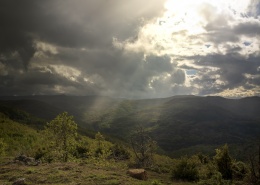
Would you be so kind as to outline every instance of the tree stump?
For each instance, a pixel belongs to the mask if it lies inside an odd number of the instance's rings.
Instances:
[[[147,172],[146,173],[145,169],[129,169],[127,172],[128,175],[129,173],[129,177],[130,176],[137,179],[142,180],[146,180],[148,179]]]

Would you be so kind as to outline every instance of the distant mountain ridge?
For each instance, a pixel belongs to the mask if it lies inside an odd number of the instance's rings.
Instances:
[[[167,98],[155,99],[132,100],[95,96],[68,96],[62,95],[60,96],[37,96],[15,97],[0,97],[0,107],[7,106],[7,107],[24,111],[34,116],[48,121],[53,119],[59,113],[66,111],[73,115],[78,124],[83,128],[91,128],[116,137],[126,140],[138,125],[143,125],[150,133],[163,151],[172,154],[184,151],[196,151],[196,148],[206,148],[209,146],[215,146],[227,143],[238,146],[246,143],[260,136],[260,97],[251,97],[239,99],[228,99],[220,97],[176,96]]]

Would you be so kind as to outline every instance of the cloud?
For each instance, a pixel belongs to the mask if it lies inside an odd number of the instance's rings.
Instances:
[[[250,86],[251,89],[255,87],[260,87],[259,78],[260,78],[258,68],[260,64],[259,62],[260,56],[251,56],[247,58],[238,54],[226,54],[228,55],[214,54],[216,55],[201,56],[197,56],[193,58],[196,62],[194,63],[197,65],[204,66],[203,70],[200,70],[198,77],[193,80],[193,83],[203,87],[199,93],[203,95],[224,91],[227,89],[234,89],[238,88],[242,89],[246,89]]]
[[[252,37],[258,36],[259,38],[260,32],[260,20],[249,20],[251,21],[241,23],[237,25],[234,29],[234,33],[237,34],[241,35],[254,36]]]
[[[242,90],[259,87],[258,78],[258,69],[260,65],[259,59],[260,19],[255,16],[255,2],[245,1],[235,4],[234,1],[225,1],[211,2],[202,0],[197,2],[183,1],[179,4],[174,1],[168,1],[167,7],[168,9],[162,17],[158,18],[159,23],[151,22],[142,28],[139,33],[138,39],[134,41],[116,42],[115,45],[130,51],[142,51],[158,55],[162,55],[167,54],[176,62],[178,67],[186,71],[189,69],[196,69],[196,73],[183,78],[187,87],[195,87],[190,91],[186,90],[186,93],[196,93],[200,95],[205,95],[224,91],[227,89],[234,89],[238,88]],[[179,76],[174,80],[178,81]],[[241,93],[243,96],[247,93]],[[257,90],[256,94],[260,94]]]
[[[29,61],[33,56],[36,51],[35,42],[41,41],[65,47],[87,47],[91,48],[96,47],[106,47],[111,44],[112,36],[115,36],[124,39],[133,35],[141,23],[141,19],[148,19],[159,14],[162,9],[162,4],[154,0],[148,2],[132,1],[106,1],[78,0],[74,1],[66,0],[65,1],[57,0],[52,1],[50,0],[43,1],[39,0],[26,0],[17,2],[13,0],[4,0],[0,2],[0,10],[1,14],[0,19],[1,24],[0,39],[0,47],[2,56],[17,51],[25,68],[27,68]]]
[[[53,94],[60,93],[80,95],[88,95],[93,94],[118,97],[141,98],[165,97],[180,94],[193,94],[198,95],[221,94],[226,96],[229,91],[238,96],[240,91],[242,96],[253,93],[258,94],[260,61],[260,31],[259,2],[247,0],[236,3],[230,0],[209,1],[203,0],[193,1],[185,0],[181,1],[167,0],[163,1],[151,0],[140,1],[112,0],[105,1],[83,0],[26,0],[22,1],[8,0],[1,0],[0,5],[0,95]],[[247,90],[252,93],[241,92]]]

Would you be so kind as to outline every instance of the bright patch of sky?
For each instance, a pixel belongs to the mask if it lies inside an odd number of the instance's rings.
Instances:
[[[242,28],[243,24],[251,24],[260,25],[260,17],[254,16],[259,10],[251,6],[252,2],[249,0],[199,0],[194,1],[188,0],[168,0],[165,4],[165,13],[160,17],[149,22],[140,29],[138,35],[138,39],[133,42],[129,40],[121,41],[114,39],[114,46],[126,49],[125,50],[137,52],[143,51],[148,54],[161,55],[169,55],[181,70],[183,64],[184,66],[196,69],[184,69],[187,76],[185,85],[194,86],[201,86],[198,84],[196,85],[195,81],[201,79],[206,79],[204,71],[206,70],[208,75],[212,75],[221,71],[219,67],[215,68],[210,66],[200,65],[198,56],[223,55],[230,55],[234,53],[241,55],[245,60],[252,55],[259,54],[260,38],[257,29],[255,34],[250,34],[245,32],[250,32],[250,28]],[[209,78],[216,79],[208,81],[208,88],[214,89],[220,92],[224,86],[228,86],[228,82],[222,82],[220,74]],[[189,61],[181,59],[183,57],[187,57],[194,58],[194,61]],[[246,90],[239,87],[236,93]],[[224,95],[232,91],[225,91]],[[241,92],[241,95],[245,95],[247,93]],[[203,73],[198,73],[199,69]],[[259,93],[259,89],[256,89],[257,93]],[[196,60],[196,65],[193,64]],[[219,61],[215,61],[217,64]]]

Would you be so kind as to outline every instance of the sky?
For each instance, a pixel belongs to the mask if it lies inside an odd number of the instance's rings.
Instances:
[[[96,95],[125,98],[160,98],[178,95],[219,96],[234,98],[252,96],[260,96],[260,0],[127,0],[0,0],[0,96],[13,95],[19,96],[26,95],[50,95],[61,94],[85,96],[90,95]]]

